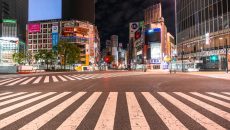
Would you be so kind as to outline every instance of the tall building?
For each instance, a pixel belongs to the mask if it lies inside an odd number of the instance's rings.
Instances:
[[[178,58],[182,61],[183,67],[181,65],[181,69],[183,70],[195,67],[195,68],[199,68],[203,70],[225,70],[227,67],[227,65],[230,66],[229,53],[230,51],[226,51],[230,46],[230,27],[229,29],[230,23],[230,0],[177,0],[175,4],[176,12],[176,35],[178,54]],[[227,59],[229,60],[227,63]]]
[[[169,64],[164,60],[167,55],[167,47],[166,49],[167,41],[167,28],[164,22],[164,18],[162,16],[162,10],[161,5],[160,3],[151,6],[144,11],[145,13],[145,44],[143,49],[144,59],[145,63],[147,63],[150,69],[164,69],[165,64]]]
[[[95,64],[99,61],[100,41],[98,32],[96,26],[87,22],[80,21],[76,20],[72,20],[66,21],[58,20],[56,21],[52,21],[34,22],[30,22],[27,26],[27,35],[28,51],[32,53],[32,55],[36,54],[39,50],[55,50],[57,47],[59,40],[64,41],[75,44],[76,46],[80,48],[81,54],[80,53],[81,58],[79,63],[86,65]]]

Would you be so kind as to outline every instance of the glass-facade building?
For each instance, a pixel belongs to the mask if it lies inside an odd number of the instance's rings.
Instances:
[[[175,6],[176,10],[175,9],[176,15],[176,34],[177,40],[178,58],[184,65],[184,69],[195,68],[199,68],[202,70],[225,70],[229,61],[230,57],[226,58],[230,51],[230,27],[229,29],[230,23],[230,0],[176,0]]]

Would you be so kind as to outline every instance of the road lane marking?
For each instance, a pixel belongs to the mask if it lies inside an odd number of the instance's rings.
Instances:
[[[3,92],[5,93],[1,93],[0,96],[2,96],[13,93],[14,92]]]
[[[215,93],[211,92],[206,92],[209,94],[223,99],[230,100],[230,97],[229,97]]]
[[[57,129],[58,130],[65,130],[76,129],[84,118],[91,108],[95,103],[101,94],[101,92],[96,92],[86,100],[75,112],[71,114],[72,115],[68,117]]]
[[[30,122],[23,127],[19,129],[21,130],[36,130],[43,126],[44,125],[52,119],[59,114],[68,107],[76,101],[86,93],[87,92],[80,92],[76,94],[63,102],[57,106],[47,112]]]
[[[3,85],[14,81],[19,79],[21,78],[18,78],[10,80],[0,83],[0,85]]]
[[[74,81],[72,80],[76,80],[68,76],[64,75],[64,77],[68,79]]]
[[[34,92],[36,93],[32,93],[24,96],[19,97],[9,100],[2,102],[0,102],[0,106],[2,106],[10,103],[24,99],[32,96],[40,94],[42,92]]]
[[[35,84],[39,83],[42,78],[42,76],[39,77],[32,83]]]
[[[49,83],[49,76],[46,76],[44,82],[45,83]]]
[[[0,129],[20,119],[36,111],[37,110],[39,110],[41,108],[45,107],[45,106],[50,104],[55,101],[65,96],[71,92],[64,92],[60,94],[44,101],[33,106],[21,111],[10,116],[1,120],[0,121],[1,122]]]
[[[168,129],[173,130],[188,130],[172,113],[167,109],[152,95],[148,92],[142,92],[142,94],[151,106],[156,112],[160,118],[161,118],[164,123],[168,128]]]
[[[11,95],[5,96],[0,98],[0,100],[4,100],[5,99],[10,98],[21,95],[28,93],[26,92],[19,92],[21,93],[16,93]]]
[[[58,82],[58,78],[57,80],[56,76],[52,76],[53,82]]]
[[[5,108],[4,109],[0,109],[0,115],[1,115],[5,113],[20,107],[24,106],[28,104],[36,101],[51,95],[55,94],[57,92],[51,92],[44,94],[40,96],[27,100],[13,105]]]
[[[60,76],[58,76],[61,80],[65,82],[66,81],[67,81],[64,77]]]
[[[224,128],[208,118],[201,114],[195,110],[191,108],[185,104],[175,98],[164,92],[159,92],[159,94],[175,106],[186,114],[191,118],[193,119],[207,129],[211,129],[215,130],[213,129],[220,130],[225,130],[225,128]]]
[[[127,100],[128,110],[130,121],[131,129],[134,130],[142,129],[145,130],[150,130],[150,128],[147,122],[140,106],[133,92],[126,92],[126,96]]]
[[[31,78],[27,80],[20,84],[21,85],[25,85],[29,83],[31,81],[37,77],[31,77]]]
[[[205,95],[195,92],[191,92],[191,94],[198,96],[205,99],[213,102],[226,107],[230,108],[230,103],[225,102],[211,97]]]
[[[116,92],[111,92],[108,97],[101,113],[98,121],[97,122],[96,127],[93,129],[98,130],[103,130],[101,129],[106,130],[110,129],[112,130],[114,126],[114,123],[116,111],[117,97],[118,93]]]
[[[28,79],[28,77],[24,77],[26,78],[23,78],[14,82],[11,83],[5,86],[12,86],[27,79]]]
[[[224,111],[220,110],[220,109],[210,105],[206,103],[192,97],[187,95],[180,92],[173,92],[176,94],[183,98],[184,98],[201,107],[221,117],[229,121],[230,121],[230,114]]]
[[[72,77],[78,80],[82,80],[82,79],[78,77],[80,76],[75,75],[73,76]]]

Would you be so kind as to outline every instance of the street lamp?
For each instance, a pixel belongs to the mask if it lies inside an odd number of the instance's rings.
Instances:
[[[182,44],[182,72],[184,72],[184,61],[183,54],[184,56],[184,51],[183,42]]]
[[[225,50],[226,48],[225,52],[226,51],[225,55],[226,57],[226,63],[225,61],[226,65],[226,73],[228,73],[228,50],[227,39],[225,38],[218,38],[221,40],[225,39]]]

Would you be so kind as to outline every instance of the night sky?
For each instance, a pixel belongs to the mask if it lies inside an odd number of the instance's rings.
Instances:
[[[97,0],[96,5],[96,24],[98,27],[100,35],[102,47],[104,47],[105,43],[105,40],[110,39],[110,36],[114,34],[119,36],[119,42],[125,44],[125,46],[128,42],[129,28],[129,23],[132,22],[139,21],[143,21],[144,19],[144,9],[148,7],[152,4],[156,3],[160,0]],[[174,0],[162,0],[163,16],[165,18],[165,22],[169,32],[175,36],[174,19]]]

